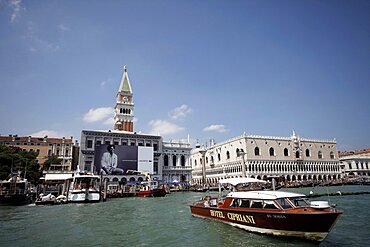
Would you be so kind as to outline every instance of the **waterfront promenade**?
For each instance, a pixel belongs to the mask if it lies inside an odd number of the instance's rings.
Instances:
[[[251,233],[230,226],[219,222],[199,218],[191,216],[188,204],[204,195],[204,193],[188,192],[177,192],[161,198],[118,198],[110,199],[106,202],[91,204],[69,204],[53,206],[38,206],[30,205],[13,207],[7,206],[0,206],[0,246],[193,246],[309,246],[314,246],[312,243],[300,240],[284,239]],[[320,246],[362,246],[370,241],[369,228],[370,215],[368,211],[370,203],[370,195],[354,195],[329,197],[331,203],[335,203],[339,209],[343,209],[344,213],[340,218],[333,230]],[[311,190],[318,194],[333,193],[337,191],[350,192],[370,191],[370,186],[331,186],[333,187],[290,188],[286,190],[307,193]],[[321,200],[328,200],[328,196],[322,196]]]

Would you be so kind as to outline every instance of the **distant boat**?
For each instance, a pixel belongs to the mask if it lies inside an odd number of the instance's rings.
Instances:
[[[27,179],[22,178],[19,172],[17,173],[11,174],[10,178],[7,180],[0,181],[0,203],[10,205],[22,205],[29,204],[33,202],[35,198],[35,193],[31,189],[31,183],[27,181]]]
[[[248,231],[273,235],[302,238],[316,241],[320,241],[324,240],[336,222],[342,211],[336,209],[331,207],[328,202],[324,201],[309,202],[305,195],[301,194],[277,191],[256,190],[248,191],[235,191],[238,185],[245,184],[267,183],[264,181],[251,178],[234,178],[228,179],[220,180],[220,184],[230,184],[234,186],[234,191],[228,193],[225,198],[207,196],[202,199],[191,204],[190,207],[192,215],[221,221]]]
[[[160,186],[158,183],[158,181],[143,181],[145,182],[141,182],[141,188],[140,190],[136,192],[136,196],[141,197],[163,197],[167,194],[165,189],[164,186]]]
[[[82,172],[76,172],[73,177],[69,179],[70,183],[69,182],[69,187],[67,195],[67,202],[77,203],[81,203],[100,202],[101,197],[100,188],[100,176]]]

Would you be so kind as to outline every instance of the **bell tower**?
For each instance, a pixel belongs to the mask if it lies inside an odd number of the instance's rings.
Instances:
[[[134,116],[134,110],[133,95],[127,71],[126,65],[125,64],[122,78],[120,84],[116,99],[115,111],[114,122],[114,130],[133,132],[134,130],[133,122]]]

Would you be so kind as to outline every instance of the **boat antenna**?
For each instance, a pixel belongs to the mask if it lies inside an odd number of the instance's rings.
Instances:
[[[326,188],[328,197],[329,205],[331,205],[330,194],[329,195],[328,185]]]

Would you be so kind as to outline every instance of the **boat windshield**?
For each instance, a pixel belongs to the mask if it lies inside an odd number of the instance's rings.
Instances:
[[[290,200],[294,205],[294,206],[299,207],[306,207],[310,206],[310,204],[307,200],[307,199],[299,197],[295,197],[297,198],[289,198]]]
[[[82,177],[79,178],[76,178],[75,187],[75,189],[90,189],[97,190],[99,187],[100,178]]]

